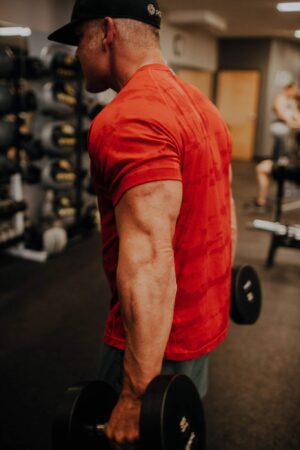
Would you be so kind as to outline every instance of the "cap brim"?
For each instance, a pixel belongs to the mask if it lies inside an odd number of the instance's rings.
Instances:
[[[75,21],[69,23],[62,27],[56,30],[48,36],[48,40],[49,40],[60,43],[73,46],[78,46],[79,40],[78,42],[78,37],[76,33],[76,27],[79,21]]]

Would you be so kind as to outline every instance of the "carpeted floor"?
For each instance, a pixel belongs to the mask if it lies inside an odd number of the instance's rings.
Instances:
[[[51,424],[56,406],[65,388],[81,380],[90,380],[96,376],[99,345],[109,300],[109,289],[102,270],[99,252],[99,236],[95,235],[70,247],[65,253],[43,265],[0,255],[0,417],[0,450],[50,450]],[[210,356],[210,390],[205,402],[208,430],[208,450],[299,450],[300,444],[300,253],[295,250],[279,249],[274,268],[267,270],[264,266],[270,238],[267,233],[250,230],[246,224],[256,215],[246,213],[243,204],[255,195],[253,163],[234,163],[234,191],[239,215],[239,244],[237,262],[248,262],[254,265],[260,274],[264,295],[264,305],[260,322],[254,326],[244,327],[232,324],[227,340]],[[286,215],[285,220],[300,221],[300,211],[294,213],[294,217]]]

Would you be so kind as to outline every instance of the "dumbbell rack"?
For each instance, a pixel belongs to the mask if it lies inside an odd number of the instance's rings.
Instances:
[[[14,146],[16,150],[15,160],[12,164],[12,170],[9,171],[4,178],[4,184],[8,186],[9,199],[2,200],[2,206],[0,212],[0,221],[10,221],[10,226],[6,228],[6,232],[2,231],[0,238],[0,249],[3,250],[13,246],[24,240],[25,225],[24,216],[25,205],[23,197],[22,181],[19,160],[20,134],[20,119],[19,112],[20,104],[19,100],[20,86],[20,82],[18,70],[14,70],[12,81],[4,79],[4,80],[8,89],[10,85],[14,90],[14,94],[13,111],[7,111],[7,113],[13,114],[16,126],[16,132]],[[9,161],[7,160],[7,165],[9,168]]]
[[[75,180],[73,185],[61,190],[63,191],[67,191],[73,194],[73,204],[75,211],[74,221],[64,225],[67,231],[69,238],[77,237],[81,234],[82,216],[82,192],[83,188],[82,183],[83,170],[82,165],[82,140],[84,111],[84,105],[82,93],[83,90],[82,75],[81,71],[77,70],[73,72],[67,68],[52,72],[51,75],[55,77],[56,81],[58,80],[62,83],[69,83],[71,82],[75,89],[75,93],[74,114],[76,122],[74,126],[75,130],[75,142],[72,154],[67,157],[72,159],[72,163],[74,160],[74,166]],[[65,59],[70,61],[70,56],[66,53],[64,58],[64,52],[57,54],[59,63],[63,64]],[[52,191],[57,193],[56,188],[53,187]],[[58,65],[55,62],[54,67]]]
[[[24,243],[25,239],[26,229],[25,219],[26,205],[24,198],[22,172],[20,161],[20,153],[22,146],[22,136],[20,130],[22,123],[20,115],[22,111],[21,104],[21,90],[22,68],[26,57],[19,55],[14,57],[11,81],[14,92],[13,110],[10,112],[14,117],[16,126],[15,131],[13,147],[15,150],[14,164],[15,168],[9,176],[9,191],[10,197],[13,202],[9,211],[3,212],[1,219],[7,219],[11,216],[12,227],[8,235],[8,239],[0,244],[0,250],[4,250],[11,255],[36,261],[44,261],[47,255],[43,252],[37,252],[26,248]]]
[[[58,49],[58,54],[48,54],[50,63],[48,66],[42,55],[40,60],[28,57],[37,60],[32,62],[38,69],[33,77],[39,85],[35,95],[38,107],[37,115],[33,114],[31,122],[35,123],[35,118],[41,119],[41,128],[39,122],[36,123],[36,130],[30,143],[24,147],[20,126],[22,121],[21,116],[21,87],[22,81],[20,67],[11,81],[17,94],[13,112],[16,123],[16,134],[14,140],[14,145],[16,152],[15,164],[17,168],[9,180],[11,198],[18,203],[20,209],[13,218],[14,226],[18,228],[18,239],[10,240],[5,246],[12,255],[41,262],[47,261],[50,251],[44,240],[44,233],[53,227],[60,227],[60,231],[64,230],[68,240],[79,239],[91,231],[95,226],[94,213],[97,209],[96,202],[84,185],[83,179],[87,172],[87,168],[82,167],[87,164],[84,154],[83,139],[87,110],[86,99],[83,94],[83,83],[81,71],[68,66],[71,56],[66,49]],[[75,144],[67,144],[71,149],[62,151],[59,146],[54,150],[50,150],[39,135],[44,123],[54,131],[55,125],[55,120],[62,123],[71,124],[74,129],[73,136]],[[75,180],[71,182],[60,183],[51,179],[47,188],[46,178],[53,177],[52,170],[55,162],[71,162],[70,175],[74,174]],[[62,92],[52,90],[53,100],[49,100],[48,96],[40,97],[43,86],[51,84],[57,86],[57,82],[63,86]],[[67,112],[64,112],[65,107],[60,108],[59,103],[62,97],[68,97],[68,90],[63,90],[69,83],[74,87],[74,104],[66,100]],[[33,192],[33,197],[29,193],[26,199],[29,208],[24,213],[23,183],[27,183],[24,190]],[[45,216],[41,208],[46,205],[48,192],[52,200],[48,201],[50,214]],[[69,206],[65,207],[55,201],[60,202],[61,197],[69,199]],[[22,74],[25,78],[32,79],[31,75],[27,75],[27,59],[26,62],[26,75]],[[51,104],[50,109],[42,109],[46,101],[46,108],[49,104],[48,100]],[[55,112],[56,102],[61,110]],[[61,131],[62,138],[66,137],[65,132]],[[37,185],[31,191],[31,184]],[[53,135],[46,134],[50,140]],[[66,56],[66,65],[64,68],[64,60]],[[40,203],[44,196],[46,201]],[[58,154],[54,155],[58,148]]]

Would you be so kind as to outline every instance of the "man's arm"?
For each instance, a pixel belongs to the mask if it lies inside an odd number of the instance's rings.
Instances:
[[[161,370],[162,362],[172,323],[176,291],[176,280],[172,242],[177,218],[180,210],[182,197],[182,183],[178,181],[159,181],[138,186],[127,191],[116,207],[115,213],[119,237],[119,256],[117,272],[117,283],[121,306],[122,315],[126,332],[126,348],[124,358],[124,370],[123,389],[118,403],[112,415],[106,430],[108,437],[120,443],[125,442],[134,442],[138,437],[138,420],[141,396],[149,383]]]
[[[295,101],[295,106],[293,109],[293,117],[291,118],[287,111],[286,102],[286,100],[283,95],[279,95],[275,98],[274,103],[274,111],[279,119],[286,123],[287,126],[291,128],[299,128],[300,126],[300,117]]]

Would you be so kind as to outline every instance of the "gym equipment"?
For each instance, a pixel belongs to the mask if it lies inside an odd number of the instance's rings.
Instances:
[[[62,227],[56,225],[44,231],[42,235],[43,249],[50,255],[54,255],[62,252],[66,248],[68,240],[67,234],[66,230]]]
[[[2,222],[0,225],[0,248],[1,250],[10,245],[13,245],[17,243],[23,239],[23,232],[22,234],[16,229],[8,222]]]
[[[10,147],[14,145],[16,138],[16,137],[18,130],[17,124],[15,122],[1,121],[0,122],[0,151],[5,150]]]
[[[77,141],[76,130],[74,126],[68,122],[56,121],[57,122],[48,123],[42,128],[40,138],[40,143],[46,154],[50,156],[66,156],[73,152]]]
[[[262,302],[262,295],[260,283],[257,273],[251,265],[241,265],[233,268],[232,273],[231,296],[231,306],[230,315],[232,320],[236,323],[242,325],[248,325],[256,323],[260,315]]]
[[[22,177],[25,183],[29,184],[31,185],[40,183],[41,179],[41,169],[40,167],[30,163],[22,167]]]
[[[33,160],[33,161],[41,159],[44,155],[44,152],[40,145],[40,143],[34,140],[32,140],[28,142],[24,142],[22,146],[21,152],[25,158],[26,159]]]
[[[298,184],[300,184],[300,165],[289,165],[291,164],[283,165],[278,164],[273,166],[272,175],[275,180],[279,182],[288,180]]]
[[[41,167],[35,164],[29,163],[22,167],[22,173],[24,181],[29,184],[34,184],[41,183],[42,188],[47,189],[60,190],[66,190],[72,188],[76,179],[76,174],[73,167],[72,163],[68,160],[64,159],[57,159],[52,161],[49,160],[41,170]]]
[[[272,232],[276,235],[281,236],[298,241],[300,242],[300,225],[294,224],[296,225],[286,225],[282,224],[279,222],[274,222],[265,220],[261,220],[257,219],[253,221],[253,226],[255,229]]]
[[[65,194],[59,194],[54,197],[53,204],[53,210],[55,215],[64,222],[64,224],[72,223],[74,220],[76,216],[76,209],[71,197],[69,195]]]
[[[0,200],[0,218],[1,220],[6,219],[10,217],[18,212],[24,211],[26,209],[26,205],[24,201],[15,201],[9,198],[5,198],[7,199]]]
[[[19,146],[23,146],[27,142],[29,142],[31,138],[31,134],[29,133],[20,132],[19,125],[22,125],[22,122],[16,121],[12,122],[7,120],[0,120],[0,152],[6,150],[10,147],[14,146],[18,143]]]
[[[251,225],[254,228],[260,230],[267,231],[272,233],[271,242],[266,262],[266,267],[271,268],[273,265],[276,251],[278,247],[292,248],[296,249],[300,249],[300,225],[296,224],[292,225],[285,225],[278,222],[274,222],[263,220],[255,219]]]
[[[18,166],[14,163],[16,162],[11,161],[6,158],[0,156],[0,182],[8,182],[10,176],[19,171]]]
[[[49,113],[55,115],[62,116],[74,114],[74,109],[77,105],[76,89],[74,84],[70,82],[64,82],[60,80],[53,83],[49,82],[43,85],[41,92],[37,93],[38,101],[38,107],[42,112]]]
[[[51,45],[42,49],[41,54],[41,59],[47,69],[54,73],[57,77],[68,78],[73,78],[77,76],[77,74],[81,72],[81,67],[79,61],[74,54],[66,51],[66,48],[59,45]]]
[[[15,64],[14,54],[13,53],[10,48],[6,47],[0,47],[0,78],[9,78],[13,75]]]
[[[140,431],[139,449],[144,450],[204,450],[206,442],[204,413],[200,397],[196,388],[193,383],[186,375],[160,375],[151,381],[143,396],[139,427]],[[109,442],[104,433],[104,428],[117,401],[117,395],[107,383],[99,381],[95,381],[90,383],[79,385],[68,389],[57,411],[53,429],[53,450],[107,450],[111,448]]]
[[[35,57],[29,57],[26,55],[17,55],[8,47],[0,47],[0,77],[5,79],[10,80],[17,77],[21,78],[34,79],[39,77],[44,74],[45,70],[42,64],[41,60]]]
[[[16,109],[16,105],[19,111],[27,112],[35,110],[37,106],[36,97],[33,91],[29,90],[22,92],[18,94],[12,94],[9,89],[6,85],[0,85],[0,115],[6,115],[4,114],[14,113]]]
[[[43,188],[57,190],[63,190],[68,189],[73,187],[76,179],[76,174],[74,168],[70,160],[64,159],[58,159],[51,162],[51,161],[42,169],[41,182]]]

